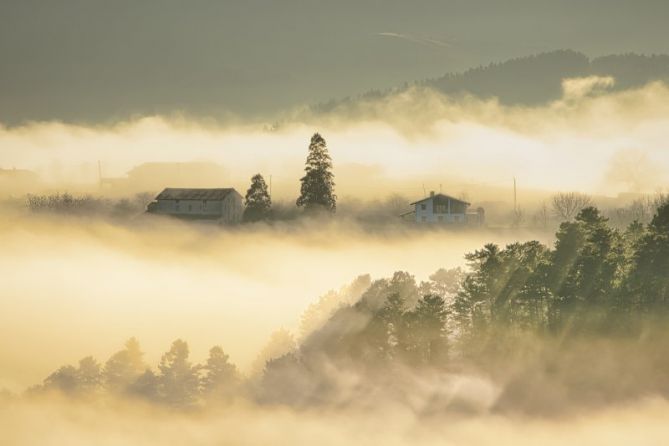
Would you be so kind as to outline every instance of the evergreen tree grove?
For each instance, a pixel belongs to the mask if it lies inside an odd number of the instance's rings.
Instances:
[[[311,138],[305,169],[305,176],[301,178],[301,193],[296,203],[298,207],[303,207],[308,210],[324,209],[329,211],[334,212],[336,208],[336,196],[334,193],[334,176],[332,172],[332,162],[326,146],[326,142],[320,134],[316,133]]]
[[[271,197],[270,197],[267,185],[262,175],[257,174],[252,177],[250,186],[245,197],[245,208],[243,216],[243,221],[250,222],[265,220],[269,218],[271,211]]]

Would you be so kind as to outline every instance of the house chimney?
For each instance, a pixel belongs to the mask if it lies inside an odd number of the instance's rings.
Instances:
[[[434,191],[430,191],[430,197],[434,197],[435,196],[435,192]]]

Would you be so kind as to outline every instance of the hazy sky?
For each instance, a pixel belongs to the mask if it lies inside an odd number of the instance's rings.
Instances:
[[[63,0],[56,2],[29,0],[0,0],[0,122],[14,124],[31,120],[60,119],[72,121],[105,122],[135,114],[179,112],[220,116],[226,111],[244,114],[266,113],[295,104],[316,102],[440,74],[511,57],[564,48],[580,50],[591,56],[632,51],[647,53],[669,52],[669,3],[665,0],[493,0],[279,0],[141,0]]]

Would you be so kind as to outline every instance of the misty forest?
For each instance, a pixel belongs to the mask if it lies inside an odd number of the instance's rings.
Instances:
[[[184,410],[211,404],[229,404],[238,399],[249,399],[259,404],[284,404],[292,406],[353,405],[377,393],[410,404],[422,376],[437,380],[465,371],[504,382],[504,390],[495,403],[494,411],[558,411],[575,405],[600,405],[650,394],[669,395],[669,364],[664,346],[668,338],[669,296],[669,202],[663,202],[647,225],[635,221],[622,231],[611,227],[595,206],[583,207],[573,220],[561,223],[553,247],[534,241],[512,243],[502,247],[492,243],[465,255],[467,268],[441,269],[419,284],[409,272],[399,271],[387,278],[372,281],[363,275],[341,290],[326,295],[303,312],[298,340],[285,330],[275,333],[251,375],[243,376],[221,346],[213,346],[205,363],[191,363],[187,341],[176,339],[154,367],[146,363],[138,340],[130,337],[123,348],[102,363],[89,355],[76,364],[60,367],[26,393],[30,399],[54,392],[78,399],[113,397],[133,398]],[[447,389],[435,393],[418,412],[481,410],[470,401],[459,398]]]
[[[413,0],[315,0],[51,2],[0,0],[0,397],[0,446],[315,445],[464,446],[665,445],[669,436],[669,104],[669,3],[664,0]]]

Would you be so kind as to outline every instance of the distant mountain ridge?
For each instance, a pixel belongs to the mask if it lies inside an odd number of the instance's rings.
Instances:
[[[562,80],[568,78],[592,76],[612,76],[616,81],[611,91],[621,91],[642,86],[652,81],[662,81],[669,82],[669,55],[643,55],[631,53],[604,56],[591,59],[583,53],[571,50],[558,50],[509,60],[469,69],[463,72],[446,74],[440,77],[418,81],[396,88],[382,91],[372,90],[357,96],[315,105],[313,110],[317,112],[328,112],[345,103],[377,98],[403,91],[411,86],[426,86],[448,95],[457,96],[468,94],[483,98],[497,97],[503,105],[537,105],[559,99],[562,94]]]

